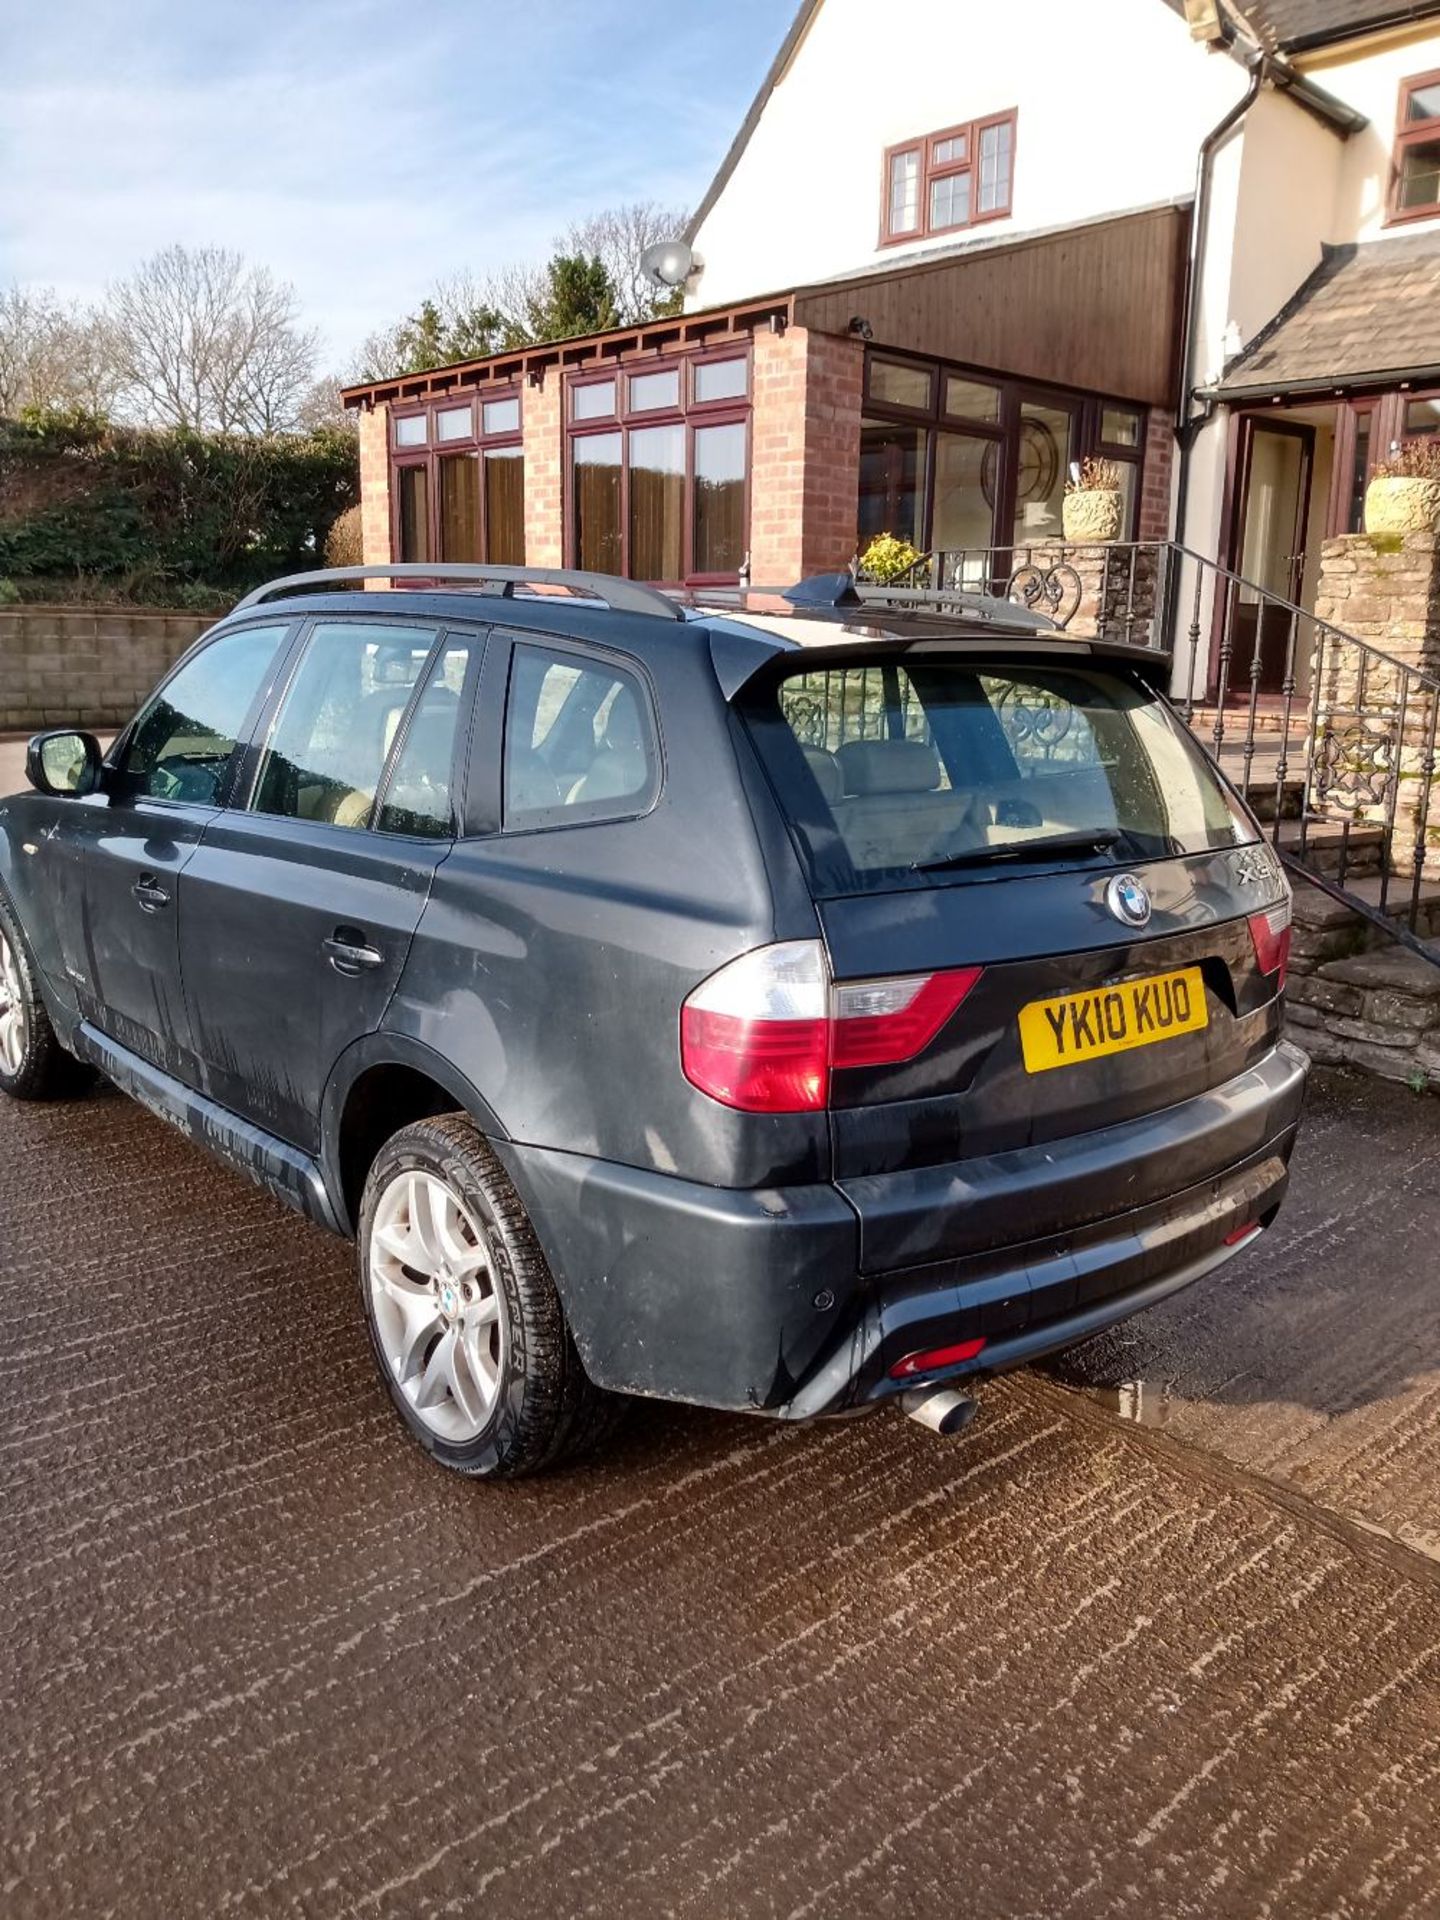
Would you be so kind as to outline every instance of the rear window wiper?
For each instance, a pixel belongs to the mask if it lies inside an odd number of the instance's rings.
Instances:
[[[1100,852],[1114,846],[1124,837],[1118,829],[1105,828],[1079,833],[1071,833],[968,848],[931,861],[915,864],[911,871],[925,873],[1068,853]]]

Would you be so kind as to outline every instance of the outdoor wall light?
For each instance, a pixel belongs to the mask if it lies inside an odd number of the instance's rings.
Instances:
[[[858,315],[851,318],[848,324],[848,331],[852,334],[867,342],[873,340],[874,335],[872,326],[867,319]]]

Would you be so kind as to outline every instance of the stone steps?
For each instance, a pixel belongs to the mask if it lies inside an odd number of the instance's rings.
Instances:
[[[1347,842],[1344,824],[1326,820],[1311,820],[1305,833],[1303,857],[1313,869],[1338,879],[1343,861],[1347,886],[1354,879],[1379,874],[1385,838],[1382,829],[1374,826],[1351,826]],[[1300,856],[1302,844],[1302,821],[1296,817],[1282,819],[1278,840],[1281,849]]]
[[[1242,740],[1249,726],[1248,706],[1227,706],[1224,711],[1222,744],[1225,748],[1238,739]],[[1273,742],[1287,731],[1286,718],[1282,710],[1269,710],[1257,709],[1255,720],[1255,734]],[[1212,739],[1218,711],[1213,705],[1195,708],[1188,723],[1208,747]],[[1306,711],[1303,703],[1298,700],[1292,706],[1287,729],[1292,737],[1301,739],[1305,737],[1304,727],[1296,725],[1297,715]]]

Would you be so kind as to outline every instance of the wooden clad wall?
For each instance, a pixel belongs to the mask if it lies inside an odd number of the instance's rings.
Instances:
[[[1186,206],[1168,206],[998,245],[979,244],[944,259],[802,289],[795,296],[795,323],[825,332],[845,333],[853,316],[868,320],[875,342],[1035,380],[1087,389],[1157,406],[1174,401],[1189,213]]]

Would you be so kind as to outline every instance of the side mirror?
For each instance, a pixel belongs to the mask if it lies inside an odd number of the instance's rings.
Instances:
[[[99,742],[92,733],[78,730],[58,730],[35,734],[27,744],[26,773],[30,784],[40,792],[56,797],[78,797],[94,792],[99,782],[102,757]]]

